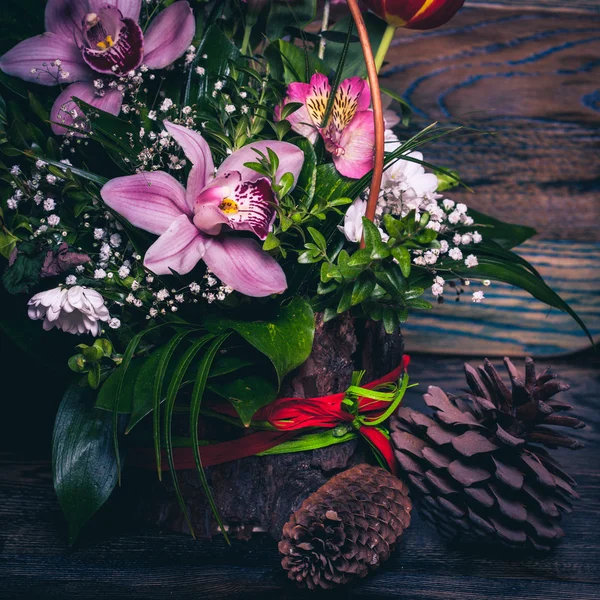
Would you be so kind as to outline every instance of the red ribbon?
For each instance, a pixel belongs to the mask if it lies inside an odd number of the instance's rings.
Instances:
[[[346,396],[345,392],[328,396],[304,399],[300,398],[281,398],[258,410],[252,418],[256,421],[265,421],[278,430],[274,431],[259,431],[234,440],[206,445],[200,447],[200,454],[203,466],[212,466],[255,455],[277,446],[292,439],[307,429],[320,428],[331,429],[345,423],[351,423],[358,431],[382,456],[392,471],[396,472],[396,463],[390,440],[378,427],[364,425],[345,409],[342,403]],[[128,464],[139,468],[156,469],[154,448],[135,448],[128,452]],[[388,402],[361,397],[358,401],[358,414],[376,417],[383,414],[389,407]],[[192,469],[196,467],[192,448],[180,447],[173,450],[174,463],[177,470]],[[409,356],[404,355],[400,366],[381,378],[361,387],[368,389],[372,389],[380,385],[397,381],[407,369],[410,360]],[[218,406],[211,406],[211,410],[227,416],[238,416],[232,405],[219,404]],[[162,470],[169,469],[165,455],[160,465]]]

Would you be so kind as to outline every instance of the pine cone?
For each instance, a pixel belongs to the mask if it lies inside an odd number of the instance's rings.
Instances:
[[[487,358],[482,366],[476,369],[466,363],[465,372],[470,391],[458,397],[447,395],[438,387],[430,387],[423,399],[433,411],[432,418],[409,408],[401,408],[391,424],[395,454],[407,479],[420,514],[435,526],[444,537],[454,540],[500,542],[517,547],[532,547],[547,551],[565,534],[559,526],[561,512],[572,513],[571,501],[579,497],[573,488],[576,484],[542,446],[552,449],[559,447],[578,449],[583,444],[547,426],[561,426],[579,429],[585,424],[576,418],[559,414],[572,408],[553,396],[570,388],[547,370],[537,378],[533,359],[525,358],[525,377],[521,377],[510,360],[504,358],[511,383],[509,390]]]
[[[299,587],[328,589],[366,575],[389,557],[397,540],[410,523],[411,504],[405,484],[382,468],[361,464],[337,475],[306,499],[284,527],[278,550],[283,554],[282,565],[288,572],[288,577],[296,581]]]

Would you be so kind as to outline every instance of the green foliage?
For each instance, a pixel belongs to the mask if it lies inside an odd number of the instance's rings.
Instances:
[[[40,280],[40,273],[46,254],[44,251],[40,251],[35,243],[31,242],[24,242],[19,245],[19,250],[16,259],[13,264],[5,269],[2,278],[2,282],[6,290],[12,294],[16,294],[29,292]]]
[[[322,73],[326,75],[331,71],[313,52],[306,54],[303,49],[289,42],[278,39],[268,45],[264,53],[274,78],[287,84],[296,81],[307,82],[314,73]]]
[[[266,35],[268,39],[273,40],[283,37],[286,33],[286,29],[291,25],[301,29],[312,22],[316,18],[317,4],[317,0],[297,0],[293,2],[286,0],[275,0],[270,9],[267,22]]]
[[[93,392],[88,388],[73,384],[68,389],[64,396],[57,414],[54,428],[52,444],[52,460],[54,485],[61,508],[68,522],[70,545],[75,542],[82,528],[107,500],[117,483],[117,459],[114,453],[112,425],[110,414],[94,408]]]
[[[308,357],[312,348],[314,333],[314,316],[309,304],[299,297],[295,297],[288,304],[281,306],[275,313],[271,313],[263,319],[239,320],[212,315],[207,318],[205,324],[209,331],[219,333],[229,330],[235,331],[251,345],[268,358],[275,368],[279,385],[284,376],[295,368],[301,365]]]
[[[351,15],[337,21],[325,36],[327,40],[327,44],[324,59],[325,64],[331,69],[336,69],[342,55],[345,42],[346,34],[352,21]],[[342,80],[350,77],[357,76],[365,78],[367,74],[364,57],[358,37],[353,36],[350,42],[345,62],[339,74]],[[378,48],[387,24],[372,13],[368,12],[363,15],[368,30],[369,38],[372,48]]]

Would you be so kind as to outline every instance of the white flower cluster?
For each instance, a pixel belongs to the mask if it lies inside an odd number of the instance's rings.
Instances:
[[[475,268],[478,264],[477,256],[466,251],[465,247],[479,244],[483,238],[478,231],[464,232],[464,228],[474,224],[473,218],[469,216],[467,205],[446,198],[438,192],[438,179],[435,174],[427,173],[422,165],[423,155],[419,152],[409,152],[391,164],[383,173],[382,184],[376,212],[376,225],[386,213],[398,218],[403,218],[413,211],[417,222],[426,212],[429,218],[425,228],[431,229],[439,234],[439,247],[433,247],[427,250],[412,250],[414,265],[428,268],[433,274],[432,294],[440,299],[444,292],[445,280],[436,273],[436,268],[442,268],[444,255],[453,261],[463,261],[466,268]],[[362,219],[366,210],[366,199],[358,198],[347,210],[344,223],[340,228],[348,240],[355,243],[359,242],[363,234]],[[386,130],[385,137],[386,152],[393,152],[402,146],[401,142],[391,130]],[[483,293],[477,294],[472,301],[479,303],[483,298]],[[387,241],[387,235],[380,229],[383,241]]]

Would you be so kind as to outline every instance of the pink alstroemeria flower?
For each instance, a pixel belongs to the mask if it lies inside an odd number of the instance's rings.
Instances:
[[[195,34],[195,20],[188,1],[177,1],[158,14],[152,21],[144,34],[139,24],[142,0],[48,0],[45,11],[46,33],[25,40],[0,57],[0,68],[7,74],[27,81],[49,86],[67,83],[72,83],[57,98],[51,110],[51,121],[71,126],[76,118],[70,113],[81,115],[71,97],[76,97],[104,111],[116,115],[120,113],[123,97],[120,91],[107,85],[114,77],[124,75],[143,64],[150,69],[164,68],[182,56],[190,45]],[[66,134],[66,128],[53,124],[53,131],[58,134]],[[97,87],[93,84],[100,79]]]
[[[332,154],[333,161],[338,171],[345,176],[357,179],[362,177],[373,168],[374,142],[374,129],[373,112],[369,110],[370,100],[370,93],[367,83],[359,77],[353,77],[342,81],[336,92],[333,106],[327,123],[321,128],[331,91],[331,86],[326,76],[316,72],[312,77],[310,83],[290,83],[284,103],[293,102],[303,103],[303,106],[286,118],[293,130],[314,143],[320,133],[324,141],[326,150]]]
[[[275,218],[276,198],[267,179],[243,164],[257,160],[256,149],[266,155],[268,147],[279,156],[278,181],[285,172],[292,173],[296,181],[301,170],[304,158],[303,152],[292,144],[276,141],[255,142],[236,151],[224,161],[216,173],[209,146],[198,132],[164,121],[166,129],[181,147],[193,166],[189,175],[186,189],[170,175],[161,171],[142,173],[110,180],[101,190],[101,195],[106,204],[127,219],[132,225],[160,236],[144,256],[144,265],[157,274],[171,274],[171,270],[181,274],[189,273],[201,259],[224,284],[248,296],[261,297],[283,292],[287,286],[285,274],[274,258],[264,251],[255,239],[232,235],[232,231],[250,231],[262,240],[266,238]]]

